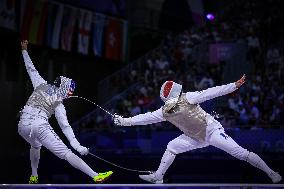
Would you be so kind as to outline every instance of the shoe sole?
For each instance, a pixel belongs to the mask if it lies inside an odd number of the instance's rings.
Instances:
[[[147,182],[155,184],[163,184],[163,180],[161,181],[159,181],[153,182],[140,177],[139,175],[139,178]]]

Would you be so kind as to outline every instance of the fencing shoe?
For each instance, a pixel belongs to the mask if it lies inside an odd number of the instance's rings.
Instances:
[[[102,183],[108,179],[113,173],[112,171],[110,171],[103,173],[99,173],[98,175],[93,178],[93,180],[97,183]]]
[[[158,178],[155,173],[151,173],[153,174],[145,175],[139,175],[139,177],[143,180],[150,182],[150,183],[161,184],[163,183],[163,178]]]
[[[282,176],[277,172],[272,172],[269,176],[272,180],[273,183],[277,183],[281,181],[282,180]]]
[[[32,176],[34,175],[30,176],[29,183],[30,184],[38,184],[38,176]]]

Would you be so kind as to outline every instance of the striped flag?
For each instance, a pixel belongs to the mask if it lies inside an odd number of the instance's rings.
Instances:
[[[21,1],[21,30],[22,37],[23,39],[27,39],[31,42],[29,43],[38,44],[42,44],[44,33],[47,16],[47,1],[45,0],[37,0],[39,1],[31,0],[23,0],[25,1]]]
[[[80,9],[79,16],[79,23],[78,40],[78,52],[82,53],[83,54],[88,54],[89,47],[90,33],[92,21],[92,16],[93,16],[92,12]]]
[[[34,2],[34,8],[33,10],[32,19],[29,32],[29,36],[28,38],[31,43],[38,44],[42,44],[42,40],[45,26],[47,17],[47,2],[44,0],[38,0]]]
[[[65,7],[64,9],[62,25],[61,36],[60,38],[61,42],[61,49],[68,51],[71,51],[72,47],[72,43],[73,35],[75,27],[77,13],[77,9],[70,7]]]
[[[54,3],[49,3],[48,6],[48,11],[47,30],[46,34],[47,38],[47,45],[52,48],[57,49],[59,48],[60,35],[62,22],[63,16],[64,7],[62,4]]]
[[[93,18],[93,52],[96,56],[102,56],[103,42],[104,32],[105,28],[106,18],[104,15],[100,14],[95,14]]]

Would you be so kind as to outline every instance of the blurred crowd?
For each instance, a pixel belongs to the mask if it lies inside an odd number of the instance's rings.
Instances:
[[[203,44],[227,42],[240,43],[245,43],[247,48],[246,61],[251,68],[247,76],[247,82],[245,86],[228,96],[225,106],[215,108],[221,115],[220,121],[226,129],[234,129],[245,128],[249,129],[272,128],[276,128],[283,127],[284,120],[284,84],[282,78],[284,73],[283,50],[283,36],[284,30],[283,26],[284,16],[278,7],[282,4],[280,0],[273,1],[269,0],[262,1],[252,0],[247,1],[242,0],[232,2],[231,5],[216,14],[216,18],[211,21],[207,21],[205,25],[201,27],[195,26],[179,34],[168,33],[161,46],[144,56],[140,62],[143,62],[138,69],[133,69],[127,74],[117,74],[116,77],[112,77],[111,83],[113,91],[120,91],[125,90],[123,94],[117,97],[108,108],[112,108],[112,111],[126,117],[158,109],[163,104],[159,98],[160,85],[166,80],[173,80],[183,85],[183,91],[193,91],[206,89],[218,85],[225,84],[223,81],[223,76],[225,61],[221,61],[217,64],[210,64],[207,62],[200,61],[200,57],[197,56]],[[87,127],[106,128],[106,125],[111,125],[111,118],[105,119],[103,114],[97,113],[96,118],[84,126]]]
[[[227,28],[235,32],[235,40],[246,40],[248,49],[247,54],[247,60],[248,64],[252,65],[252,71],[249,76],[246,84],[241,90],[234,94],[232,94],[228,100],[228,106],[231,111],[224,112],[223,126],[231,128],[235,125],[242,127],[253,129],[266,128],[276,128],[283,127],[284,119],[284,83],[282,79],[284,74],[283,51],[283,37],[284,29],[283,25],[284,17],[283,12],[279,11],[280,1],[270,1],[245,1],[235,2],[221,15],[223,20],[222,24],[228,26]],[[238,14],[240,9],[242,9],[242,14]]]

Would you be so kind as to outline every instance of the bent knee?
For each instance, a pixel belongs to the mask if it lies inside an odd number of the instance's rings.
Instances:
[[[29,149],[37,151],[41,150],[41,146],[40,145],[36,146],[35,145],[31,145],[31,148]]]
[[[73,152],[69,149],[67,148],[63,150],[58,150],[53,152],[55,155],[61,159],[62,159],[66,160],[68,155],[69,157],[71,153],[72,155]]]
[[[178,146],[175,142],[171,141],[170,141],[167,146],[167,150],[173,154],[176,154],[174,155],[181,153],[180,151],[179,153]]]

